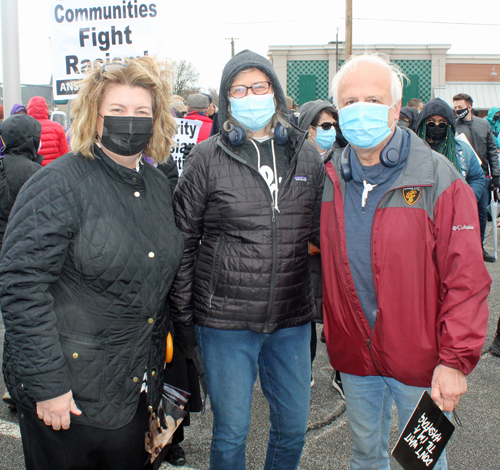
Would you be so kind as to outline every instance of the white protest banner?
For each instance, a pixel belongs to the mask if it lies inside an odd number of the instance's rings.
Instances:
[[[161,39],[165,37],[164,22],[164,11],[167,7],[166,2],[151,3],[147,0],[53,0],[51,4],[52,30],[51,40],[53,59],[53,91],[55,100],[75,99],[78,89],[78,81],[84,78],[84,73],[99,64],[115,62],[123,62],[123,58],[160,54],[162,46]]]
[[[188,145],[197,143],[199,132],[202,125],[202,121],[177,118],[175,118],[178,127],[176,135],[174,137],[174,145],[171,149],[171,154],[173,158],[177,163],[180,176],[183,170],[185,157],[184,150]]]

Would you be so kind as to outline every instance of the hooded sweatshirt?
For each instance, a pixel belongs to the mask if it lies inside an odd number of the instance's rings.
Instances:
[[[272,138],[249,138],[249,131],[232,117],[231,122],[235,125],[245,130],[248,139],[236,150],[262,174],[272,194],[275,206],[279,209],[279,188],[291,158],[290,147],[276,144]],[[224,122],[230,118],[229,114],[230,102],[228,96],[228,91],[237,75],[244,70],[255,68],[265,73],[272,85],[276,106],[276,112],[280,111],[281,115],[286,122],[289,118],[289,114],[285,95],[275,72],[270,62],[265,58],[249,50],[244,50],[233,57],[225,66],[222,76],[219,97],[219,104],[220,134],[225,142],[229,141],[228,134],[224,127]]]
[[[9,215],[18,193],[26,181],[37,171],[41,168],[41,159],[37,152],[39,145],[42,128],[41,124],[35,119],[27,115],[22,114],[12,116],[5,120],[2,127],[2,138],[5,144],[4,155],[0,162],[0,244],[2,242]]]
[[[276,103],[276,111],[279,111],[286,120],[289,114],[285,96],[277,76],[270,62],[265,58],[249,50],[244,50],[234,56],[226,65],[223,70],[219,94],[219,115],[220,133],[226,141],[228,134],[224,128],[224,124],[228,119],[228,110],[230,106],[228,95],[229,89],[234,79],[241,71],[252,68],[256,68],[266,74],[273,87],[273,91]]]
[[[38,120],[42,125],[41,147],[39,153],[45,157],[42,164],[44,166],[51,162],[60,156],[69,152],[69,148],[63,127],[58,123],[48,119],[49,115],[47,104],[44,98],[39,96],[35,96],[29,100],[27,110],[28,114]]]
[[[402,114],[409,119],[409,123],[408,128],[415,132],[416,132],[417,127],[416,125],[419,118],[419,113],[416,109],[406,106],[401,108],[400,114]]]
[[[494,135],[497,146],[500,147],[500,119],[496,120],[496,121],[492,119],[495,114],[500,112],[500,108],[496,107],[492,107],[488,112],[486,119],[489,123],[492,129],[492,131]]]
[[[475,155],[471,146],[464,142],[460,141],[455,138],[455,151],[458,164],[460,168],[460,173],[473,190],[478,201],[484,191],[485,179],[478,159]],[[456,134],[456,121],[451,107],[443,100],[439,98],[435,98],[426,103],[420,113],[417,125],[417,134],[421,127],[426,125],[426,121],[430,116],[437,115],[443,116],[451,126],[453,133]]]
[[[317,115],[326,109],[330,109],[336,113],[337,113],[336,109],[329,101],[319,100],[315,100],[303,104],[300,109],[300,113],[298,123],[299,128],[307,132],[312,123]],[[337,123],[334,125],[336,132],[336,139],[332,147],[321,154],[325,163],[330,159],[334,150],[339,149],[344,147],[337,140],[337,138],[340,134],[340,130]]]

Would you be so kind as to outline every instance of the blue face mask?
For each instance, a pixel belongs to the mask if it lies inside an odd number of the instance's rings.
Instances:
[[[336,131],[333,126],[327,131],[323,130],[322,128],[318,126],[316,138],[314,139],[316,143],[321,149],[326,150],[330,148],[334,143],[336,139]]]
[[[339,110],[339,122],[342,133],[348,142],[354,146],[363,149],[371,149],[377,146],[391,134],[391,130],[388,125],[388,116],[389,106],[363,102],[357,102]]]
[[[266,94],[264,95],[248,95],[243,98],[237,99],[230,97],[229,100],[231,104],[231,114],[242,126],[253,132],[256,132],[262,130],[269,123],[275,112],[274,94]]]

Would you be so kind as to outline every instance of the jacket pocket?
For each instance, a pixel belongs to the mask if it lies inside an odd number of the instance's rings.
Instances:
[[[60,341],[68,372],[68,375],[74,399],[89,402],[99,402],[101,397],[102,389],[102,382],[105,374],[104,367],[106,352],[106,346],[101,340],[96,338],[91,340],[91,336],[88,337],[90,341],[84,340],[79,340],[60,334]]]
[[[222,252],[225,242],[225,235],[221,235],[217,242],[214,254],[212,269],[210,280],[209,291],[209,308],[211,308],[211,302],[217,287],[220,272],[222,257]]]

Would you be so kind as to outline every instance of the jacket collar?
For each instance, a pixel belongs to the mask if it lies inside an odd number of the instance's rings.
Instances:
[[[134,169],[127,168],[117,163],[109,157],[96,145],[94,147],[94,155],[99,162],[105,169],[110,176],[115,180],[132,186],[137,189],[145,189],[144,174],[148,170],[147,166],[150,165],[146,162],[143,162],[144,167],[142,173],[138,172]]]
[[[428,145],[411,130],[406,130],[409,135],[409,153],[402,171],[394,183],[393,188],[404,187],[429,186],[433,184],[434,180],[433,176],[434,172],[434,167],[432,155],[432,151]],[[332,159],[332,163],[338,175],[342,188],[344,188],[345,183],[341,175],[341,156],[343,151],[350,152],[350,144],[344,149],[334,150],[334,154]]]

